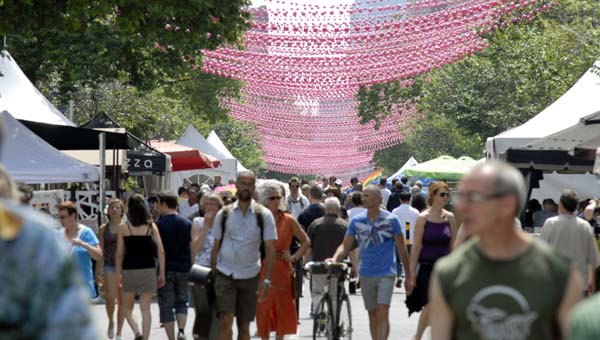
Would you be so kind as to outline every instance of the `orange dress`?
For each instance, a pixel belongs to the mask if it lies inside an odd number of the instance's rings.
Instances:
[[[256,318],[258,334],[261,337],[268,337],[271,331],[275,331],[277,335],[295,334],[297,330],[297,317],[294,299],[292,292],[292,269],[290,263],[281,259],[281,253],[284,251],[289,251],[293,237],[292,222],[293,217],[289,214],[283,212],[279,212],[277,226],[277,239],[275,247],[276,255],[272,270],[272,285],[266,299],[262,302],[257,303],[256,312]],[[260,281],[264,280],[266,268],[262,265],[260,276]]]

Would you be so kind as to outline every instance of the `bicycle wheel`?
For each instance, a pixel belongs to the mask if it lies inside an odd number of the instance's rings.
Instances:
[[[320,339],[326,339],[330,340],[333,339],[333,315],[331,309],[331,304],[328,295],[324,295],[321,299],[315,309],[314,315],[313,326],[313,340]]]
[[[352,318],[350,301],[348,296],[344,294],[344,296],[341,301],[340,306],[338,306],[338,326],[336,330],[337,339],[351,339],[353,331],[352,324]]]

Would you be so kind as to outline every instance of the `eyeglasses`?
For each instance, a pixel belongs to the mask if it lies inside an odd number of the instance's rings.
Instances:
[[[475,204],[481,204],[500,197],[506,196],[506,194],[497,193],[491,194],[484,194],[477,192],[472,191],[470,192],[458,192],[458,201],[466,203]]]
[[[117,210],[121,210],[121,207],[119,206],[114,206],[110,207],[110,210],[116,211]]]
[[[445,192],[441,192],[437,193],[437,195],[443,198],[448,197],[449,195],[449,193]]]
[[[272,201],[279,200],[283,197],[279,196],[271,196],[273,197],[269,197],[268,200]]]

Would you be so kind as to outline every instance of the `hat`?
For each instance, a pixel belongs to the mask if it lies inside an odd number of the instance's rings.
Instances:
[[[200,188],[200,190],[203,194],[211,191],[211,189],[209,185],[207,184],[203,184]]]
[[[342,180],[338,179],[335,181],[335,185],[340,186],[342,185]]]

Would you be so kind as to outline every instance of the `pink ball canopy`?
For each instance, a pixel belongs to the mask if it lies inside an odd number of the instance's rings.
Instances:
[[[269,169],[286,173],[335,175],[341,178],[366,175],[373,169],[372,159],[375,151],[395,145],[404,139],[399,128],[417,117],[413,104],[395,106],[392,113],[382,121],[379,129],[374,129],[374,123],[360,124],[355,96],[360,86],[399,80],[403,86],[411,86],[413,78],[434,69],[455,62],[486,47],[482,34],[516,23],[531,21],[537,13],[548,10],[556,2],[540,0],[424,0],[401,4],[396,0],[373,0],[357,1],[352,4],[301,4],[291,1],[271,0],[267,6],[241,10],[250,12],[253,18],[252,27],[244,36],[244,51],[230,45],[223,45],[213,51],[203,50],[203,72],[244,81],[240,98],[226,98],[221,102],[235,118],[255,123],[263,137],[262,144]]]

